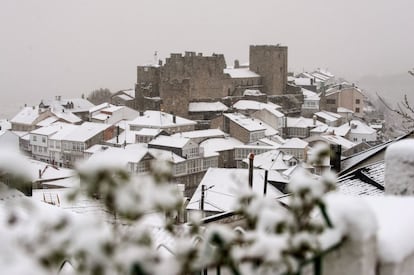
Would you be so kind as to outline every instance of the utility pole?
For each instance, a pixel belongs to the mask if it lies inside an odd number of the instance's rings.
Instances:
[[[265,170],[264,185],[264,197],[266,196],[267,192],[268,175],[268,170]]]
[[[200,206],[200,210],[203,211],[204,211],[204,206],[205,190],[205,185],[201,185],[201,193]]]
[[[248,159],[249,157],[249,184],[250,188],[253,188],[253,167],[254,153],[252,153],[254,152],[250,153]]]

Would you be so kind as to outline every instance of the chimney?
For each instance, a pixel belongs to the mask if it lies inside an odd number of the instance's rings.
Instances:
[[[163,65],[163,61],[161,60],[159,60],[158,63],[159,66],[162,66]]]
[[[311,87],[312,86],[314,81],[311,77],[310,82]]]
[[[341,145],[334,144],[330,144],[330,152],[331,150],[330,161],[331,169],[338,173],[340,172],[341,168]]]
[[[40,168],[38,171],[38,176],[40,180],[42,176],[42,172]]]
[[[237,60],[234,60],[234,69],[240,68],[240,65],[239,60],[235,59]]]
[[[414,195],[414,184],[413,180],[414,176],[414,171],[413,167],[414,161],[414,140],[409,139],[396,142],[392,144],[386,149],[385,156],[385,194],[389,195],[410,196]]]
[[[313,118],[313,126],[316,126],[316,119],[317,119],[316,115],[313,115],[312,120]]]
[[[172,119],[173,119],[173,123],[176,124],[176,116],[174,113]]]

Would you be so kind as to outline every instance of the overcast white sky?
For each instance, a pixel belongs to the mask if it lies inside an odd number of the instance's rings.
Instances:
[[[362,76],[401,73],[413,67],[414,31],[413,15],[414,1],[410,0],[328,0],[257,0],[253,1],[235,0],[144,0],[117,1],[95,0],[0,0],[0,100],[35,104],[39,98],[57,95],[78,96],[100,87],[107,87],[114,91],[133,87],[136,80],[136,65],[153,61],[154,51],[158,51],[160,57],[164,58],[172,52],[182,52],[189,50],[210,54],[214,52],[225,54],[227,64],[232,64],[236,58],[243,62],[248,61],[249,44],[283,44],[289,47],[289,69],[297,71],[310,70],[318,67],[327,68],[335,74],[356,79]]]

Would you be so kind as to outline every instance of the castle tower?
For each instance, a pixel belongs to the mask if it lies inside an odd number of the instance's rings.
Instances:
[[[263,77],[262,83],[263,85],[263,91],[269,95],[279,95],[283,94],[286,88],[287,82],[287,77],[288,49],[286,46],[272,45],[250,45],[250,51],[249,64],[250,70],[255,72]]]

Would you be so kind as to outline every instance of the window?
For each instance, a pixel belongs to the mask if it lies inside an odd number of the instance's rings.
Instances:
[[[42,143],[46,143],[46,137],[42,137]]]
[[[327,99],[327,104],[336,104],[336,99]]]
[[[355,112],[358,113],[360,113],[360,108],[358,106],[356,109],[355,107]]]
[[[139,173],[143,173],[149,171],[150,167],[150,160],[142,160],[142,161],[138,163],[136,172]]]
[[[180,164],[176,164],[174,167],[174,175],[178,175],[183,174],[186,172],[186,167],[185,163],[178,163]]]
[[[33,137],[33,141],[37,141],[37,136],[34,135]]]
[[[356,99],[355,103],[356,101],[356,104],[360,104],[360,99]]]

